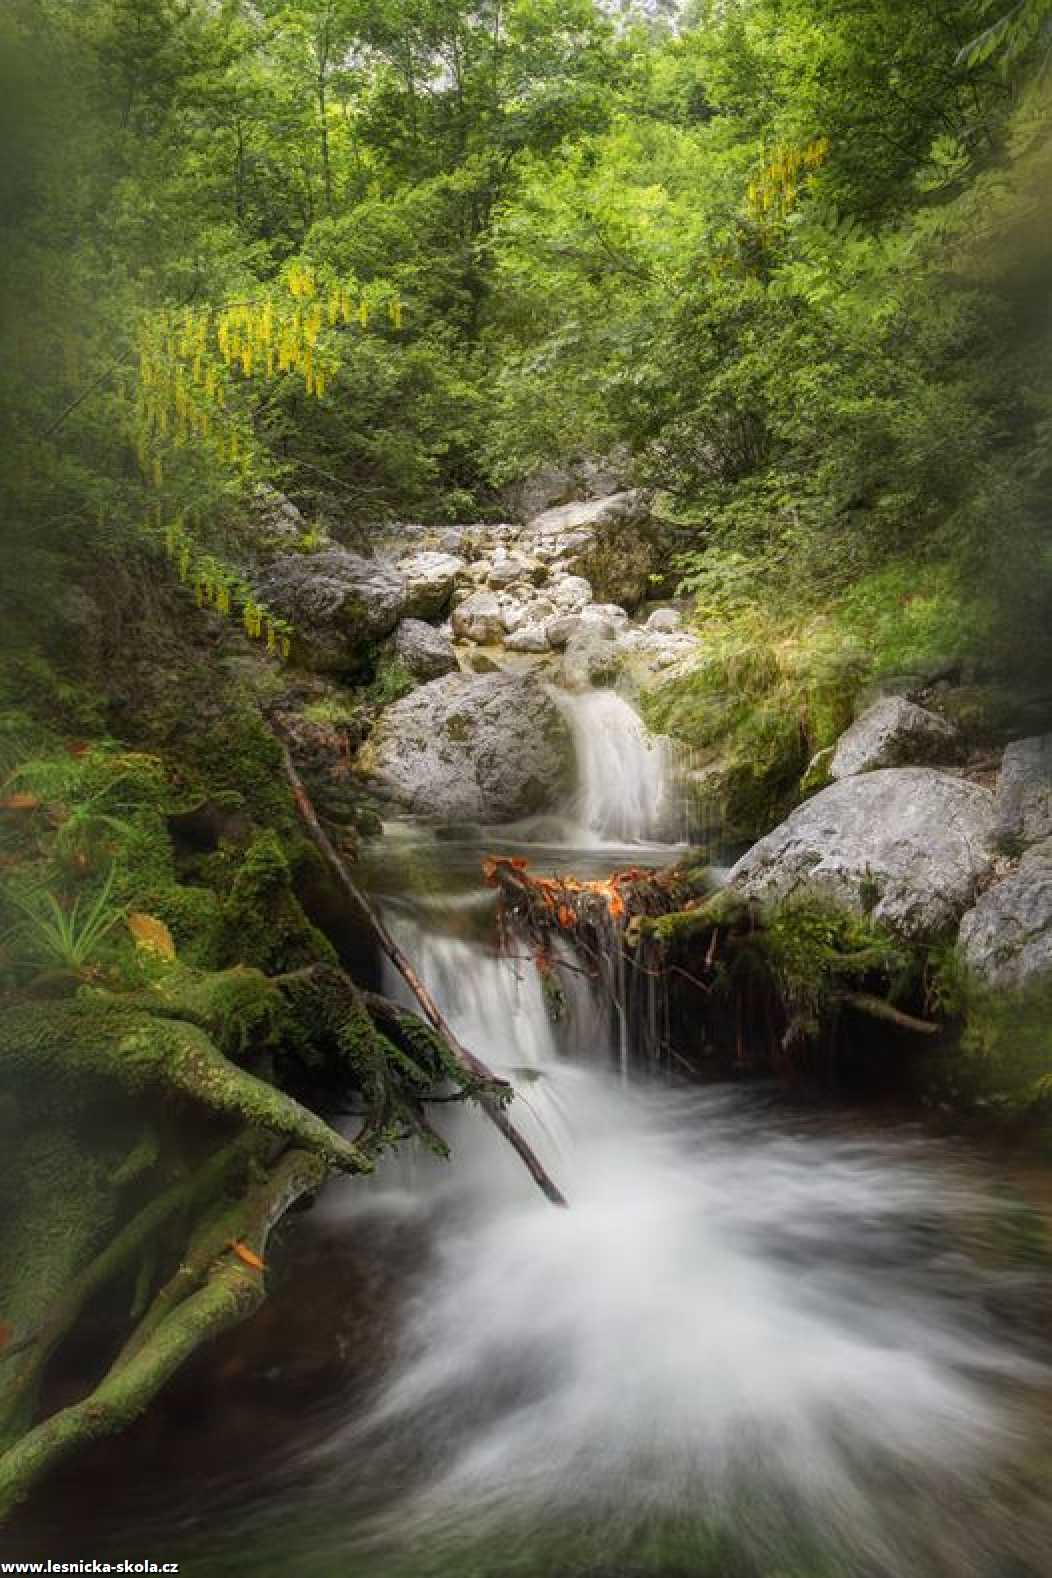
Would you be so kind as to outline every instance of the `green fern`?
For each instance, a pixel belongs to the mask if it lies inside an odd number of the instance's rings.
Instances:
[[[62,969],[81,976],[99,961],[102,943],[125,914],[125,909],[112,903],[116,867],[112,866],[95,899],[87,904],[78,896],[67,910],[50,889],[40,889],[28,895],[10,894],[9,900],[24,918],[7,934],[15,943],[15,961],[34,973],[47,969]]]

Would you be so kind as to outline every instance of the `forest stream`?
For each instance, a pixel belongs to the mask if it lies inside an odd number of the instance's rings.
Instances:
[[[556,1024],[524,944],[496,935],[496,896],[480,879],[481,855],[496,848],[528,855],[532,868],[603,874],[622,863],[668,865],[676,849],[653,842],[653,809],[667,797],[670,760],[621,698],[607,690],[571,700],[581,781],[566,818],[448,839],[412,823],[392,824],[364,869],[372,896],[462,1039],[516,1085],[515,1117],[572,1202],[553,1211],[491,1128],[470,1108],[438,1108],[455,1166],[417,1149],[388,1158],[371,1181],[331,1185],[318,1208],[287,1233],[274,1298],[255,1325],[200,1359],[140,1428],[57,1483],[69,1551],[177,1558],[185,1573],[423,1578],[628,1578],[714,1575],[1031,1578],[1047,1573],[1052,1529],[1040,1493],[1052,1456],[1046,1271],[1026,1254],[1030,1216],[971,1151],[870,1113],[798,1107],[773,1089],[684,1083],[671,1064],[650,1066],[620,1042],[591,976],[579,969]],[[102,1500],[99,1480],[116,1471],[123,1490]]]

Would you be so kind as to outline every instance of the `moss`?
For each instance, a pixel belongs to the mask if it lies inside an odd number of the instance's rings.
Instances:
[[[1022,991],[992,990],[981,988],[947,964],[939,977],[946,994],[955,993],[956,1003],[965,1016],[958,1053],[940,1069],[946,1095],[970,1105],[978,1104],[1008,1120],[1023,1120],[1036,1128],[1052,1146],[1052,983],[1037,983]]]
[[[390,704],[409,694],[416,687],[418,682],[400,657],[385,653],[378,660],[375,675],[366,692],[367,700],[374,706],[382,707]]]
[[[243,962],[271,974],[286,972],[320,961],[335,962],[336,954],[326,938],[309,922],[293,890],[293,870],[276,832],[270,828],[254,837],[237,867],[228,896],[221,902],[221,921],[217,953],[220,964]]]

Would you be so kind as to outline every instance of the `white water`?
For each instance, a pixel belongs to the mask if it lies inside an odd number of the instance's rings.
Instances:
[[[673,837],[685,836],[682,813],[677,809],[677,751],[670,738],[651,735],[631,705],[613,689],[598,689],[581,693],[559,690],[552,693],[568,722],[573,735],[579,779],[573,817],[594,843],[637,843],[668,836],[674,822]]]
[[[371,1412],[340,1429],[318,1463],[323,1476],[368,1461],[394,1502],[359,1528],[354,1547],[377,1553],[429,1549],[441,1574],[461,1573],[464,1549],[496,1537],[503,1551],[537,1551],[544,1530],[587,1527],[584,1549],[598,1574],[656,1518],[726,1524],[760,1564],[804,1530],[849,1573],[985,1575],[987,1554],[967,1515],[976,1488],[1011,1441],[1013,1417],[1000,1393],[1007,1378],[1031,1382],[1038,1369],[992,1336],[981,1310],[982,1272],[946,1247],[949,1223],[982,1207],[973,1182],[916,1138],[874,1140],[800,1132],[739,1091],[624,1087],[613,1075],[600,1012],[578,977],[568,1027],[554,1033],[531,965],[500,959],[482,939],[445,934],[432,902],[425,916],[402,900],[387,915],[464,1040],[519,1085],[515,1117],[571,1199],[569,1212],[548,1207],[497,1136],[476,1115],[460,1111],[442,1126],[454,1144],[457,1165],[392,1163],[374,1184],[367,1211],[431,1218],[434,1256],[406,1313],[398,1364]],[[556,1578],[562,1567],[523,1569]]]

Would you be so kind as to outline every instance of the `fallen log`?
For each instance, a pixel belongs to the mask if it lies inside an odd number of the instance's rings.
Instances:
[[[507,1091],[507,1096],[482,1094],[477,1099],[485,1115],[516,1153],[543,1194],[555,1206],[566,1207],[568,1202],[524,1137],[508,1117],[504,1107],[504,1101],[514,1095],[513,1087],[494,1073],[477,1057],[461,1044],[446,1021],[429,989],[421,980],[382,919],[370,905],[322,827],[301,777],[296,769],[287,743],[272,723],[271,727],[281,748],[284,772],[291,788],[299,816],[319,851],[373,934],[384,953],[399,972],[422,1009],[425,1018],[444,1039],[460,1064],[476,1079]]]

